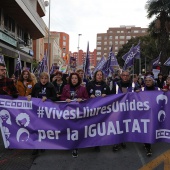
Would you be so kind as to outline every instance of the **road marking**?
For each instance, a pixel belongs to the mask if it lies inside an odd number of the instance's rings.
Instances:
[[[141,153],[136,144],[135,142],[134,145],[134,146],[140,159],[142,163],[142,165],[145,165],[146,164],[144,159]]]
[[[170,170],[170,150],[169,150],[165,152],[156,158],[145,165],[141,168],[138,170],[153,170],[162,163],[164,163],[164,170]]]

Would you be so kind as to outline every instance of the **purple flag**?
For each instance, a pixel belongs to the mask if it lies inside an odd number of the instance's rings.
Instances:
[[[135,56],[135,59],[140,59],[140,40],[139,43],[133,48]]]
[[[54,74],[53,73],[56,69],[60,69],[58,68],[60,67],[55,64],[52,64],[50,71],[50,74]]]
[[[106,59],[104,55],[98,63],[96,67],[94,68],[93,73],[93,75],[96,71],[101,70],[102,70],[104,65],[105,65],[106,61]]]
[[[166,66],[170,66],[170,56],[164,64]]]
[[[37,74],[38,78],[42,72],[48,72],[48,67],[47,62],[48,64],[47,57],[48,56],[44,55],[43,59],[40,61],[38,65],[36,70],[35,70],[34,74]]]
[[[14,73],[16,78],[18,78],[21,74],[22,70],[22,66],[20,57],[20,53],[18,51],[18,57],[16,61],[15,73]]]
[[[110,66],[119,66],[119,65],[117,61],[117,59],[113,52],[111,50],[111,55],[110,53],[111,57],[111,61]]]
[[[103,67],[103,71],[106,77],[108,76],[110,72],[112,72],[111,66],[111,62],[113,53],[112,51],[112,47],[111,47],[108,58],[106,62]]]
[[[48,72],[48,64],[47,55],[45,54],[43,58],[43,72]]]
[[[84,62],[83,71],[84,69],[84,74],[87,76],[91,76],[90,64],[90,60],[89,47],[89,43],[88,41],[87,50],[86,57]]]
[[[152,65],[155,66],[159,65],[159,63],[161,55],[162,52],[161,51],[159,55],[156,59],[152,60]]]
[[[123,60],[125,61],[124,64],[123,70],[125,70],[129,67],[133,66],[134,64],[135,55],[134,50],[134,45],[132,45],[132,46],[128,53],[127,53],[123,56],[122,57]]]

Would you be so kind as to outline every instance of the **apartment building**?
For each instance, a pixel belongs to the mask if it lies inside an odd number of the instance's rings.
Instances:
[[[62,57],[64,57],[69,54],[69,35],[66,33],[62,32],[58,32],[60,36],[60,44],[59,44],[62,51]]]
[[[31,64],[34,56],[35,56],[33,50],[33,45],[32,41],[43,37],[46,35],[46,28],[45,30],[46,25],[41,17],[45,16],[45,9],[44,0],[1,0],[0,3],[0,55],[4,56],[5,61],[8,71],[9,76],[10,76],[14,73],[14,69],[16,60],[17,59],[19,54],[22,62],[22,67],[27,67],[31,68]]]
[[[147,28],[144,28],[132,26],[128,26],[122,25],[124,26],[117,27],[113,27],[108,29],[106,33],[98,33],[97,36],[97,42],[96,46],[97,54],[97,60],[99,61],[103,55],[106,57],[108,57],[111,46],[113,47],[113,51],[116,56],[118,52],[121,47],[125,44],[133,37],[133,38],[146,35],[147,33]]]
[[[74,52],[72,53],[73,57],[77,60],[76,61],[77,68],[83,68],[83,64],[87,55],[87,52],[82,51],[84,50],[79,50],[79,52]],[[89,52],[90,64],[92,69],[93,68],[95,67],[97,63],[96,58],[97,58],[96,53],[97,55],[96,49],[93,50],[95,51]],[[79,60],[78,58],[79,56]]]

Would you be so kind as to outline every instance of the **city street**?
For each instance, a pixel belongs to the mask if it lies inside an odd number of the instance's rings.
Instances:
[[[59,150],[46,150],[45,152],[41,153],[37,156],[32,156],[32,150],[17,150],[5,149],[2,142],[2,137],[0,137],[0,170],[128,170],[153,170],[151,169],[158,170],[170,170],[170,144],[166,143],[161,143],[153,144],[152,148],[153,150],[153,154],[151,157],[147,157],[144,149],[143,144],[135,143],[127,143],[127,148],[125,149],[121,148],[119,151],[115,152],[112,151],[112,146],[105,146],[101,147],[101,151],[97,152],[92,148],[79,149],[79,153],[78,158],[72,158],[71,151]]]

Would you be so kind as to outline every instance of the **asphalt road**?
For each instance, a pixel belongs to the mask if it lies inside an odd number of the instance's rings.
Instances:
[[[0,133],[0,170],[170,170],[170,143],[157,143],[152,145],[153,154],[151,157],[147,157],[143,144],[139,143],[127,143],[127,148],[125,149],[121,148],[119,151],[115,152],[112,151],[112,146],[105,146],[101,147],[101,152],[96,152],[93,148],[89,148],[79,149],[79,153],[78,158],[72,158],[71,151],[61,150],[47,150],[43,153],[39,153],[39,155],[35,156],[32,155],[32,150],[27,150],[5,149],[3,143]]]

